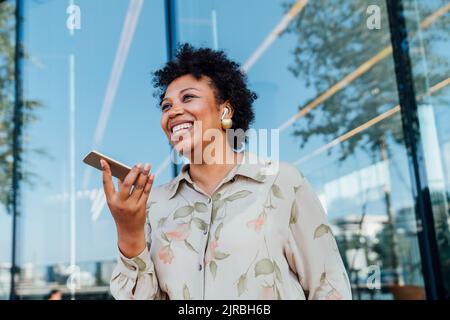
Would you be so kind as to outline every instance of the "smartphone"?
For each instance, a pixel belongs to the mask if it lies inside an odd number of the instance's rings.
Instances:
[[[102,171],[100,160],[102,159],[108,162],[110,167],[112,176],[113,176],[121,180],[125,180],[124,179],[131,169],[131,168],[107,156],[102,154],[94,150],[87,154],[83,160],[83,162],[93,167]]]

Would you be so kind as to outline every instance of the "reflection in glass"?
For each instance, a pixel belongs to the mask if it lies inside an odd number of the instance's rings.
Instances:
[[[0,5],[0,44],[0,82],[0,300],[9,299],[10,285],[11,251],[11,216],[7,211],[7,207],[10,201],[10,191],[12,170],[12,153],[10,141],[11,141],[12,129],[11,122],[13,111],[14,99],[14,85],[12,81],[14,68],[14,29],[15,25],[14,16],[14,7],[8,2],[2,2]]]
[[[76,0],[81,16],[79,29],[70,29],[66,23],[72,10],[67,10],[71,1],[25,1],[24,44],[28,57],[24,66],[24,94],[27,99],[39,101],[42,106],[36,109],[36,121],[24,127],[24,167],[35,174],[35,185],[22,184],[21,215],[19,220],[18,263],[20,269],[17,290],[20,299],[45,299],[52,289],[60,289],[64,299],[78,298],[87,299],[109,299],[109,279],[117,257],[115,226],[107,208],[103,192],[100,171],[88,171],[81,159],[93,148],[131,165],[140,162],[151,162],[156,170],[170,151],[158,125],[159,114],[150,81],[150,73],[162,64],[166,57],[164,25],[164,1],[116,0],[113,7],[105,5],[104,1]],[[161,172],[158,184],[170,178],[170,172]],[[46,157],[31,151],[39,148],[46,151]],[[168,150],[165,154],[153,150]]]
[[[303,122],[298,123],[294,135],[299,136],[303,148],[311,137],[317,138],[321,136],[331,142],[302,158],[297,163],[310,160],[322,152],[338,153],[337,165],[345,167],[349,157],[359,154],[367,156],[373,165],[384,163],[386,170],[377,174],[375,178],[388,179],[380,183],[378,202],[385,207],[377,215],[384,212],[385,218],[380,229],[373,238],[367,234],[361,238],[363,223],[368,217],[365,211],[370,202],[363,201],[356,240],[353,244],[354,255],[351,259],[350,272],[357,271],[358,275],[367,268],[366,263],[377,264],[381,267],[381,285],[396,298],[424,298],[423,281],[421,277],[420,260],[417,242],[413,202],[398,207],[400,201],[398,188],[393,188],[396,179],[407,180],[406,174],[391,173],[400,162],[404,167],[408,165],[404,156],[401,162],[392,159],[402,153],[403,133],[398,111],[396,87],[393,69],[388,29],[369,31],[358,13],[366,10],[366,3],[362,1],[332,1],[332,7],[339,8],[339,14],[328,14],[323,1],[317,1],[309,4],[298,24],[291,25],[290,31],[298,35],[298,43],[294,51],[295,63],[289,69],[298,77],[306,77],[308,83],[320,93],[317,104],[314,100],[300,107],[300,115],[305,118]],[[429,10],[423,12],[424,20],[423,27],[427,28],[443,15]],[[383,0],[376,3],[381,9],[381,26],[387,26],[387,17]],[[359,286],[359,276],[356,275],[356,292],[361,298],[361,291],[367,288]],[[363,264],[354,271],[358,253]],[[412,189],[407,181],[402,187],[407,191]]]
[[[398,102],[385,0],[375,0],[370,3],[380,9],[380,29],[368,29],[367,0],[270,1],[252,0],[205,1],[175,1],[178,41],[227,50],[230,56],[240,62],[259,98],[256,102],[256,128],[280,129],[280,159],[295,164],[312,183],[326,209],[352,284],[355,299],[424,299],[424,288],[413,198]],[[23,157],[24,176],[18,247],[19,261],[18,294],[23,299],[43,299],[52,288],[60,288],[67,299],[74,290],[77,297],[109,299],[109,278],[117,256],[114,226],[106,208],[98,172],[87,172],[80,160],[93,146],[125,163],[150,161],[161,177],[158,184],[171,178],[167,158],[165,138],[158,126],[159,114],[149,81],[149,73],[165,61],[164,1],[116,0],[114,6],[105,6],[103,1],[77,0],[82,16],[80,29],[68,31],[65,24],[67,1],[26,1],[25,38],[25,105]],[[433,203],[433,212],[445,286],[450,287],[450,242],[449,219],[450,184],[450,114],[448,110],[450,95],[449,4],[444,0],[404,1],[411,46],[411,55],[428,179]],[[11,218],[6,209],[9,202],[12,158],[10,146],[13,108],[14,1],[3,1],[0,6],[0,249],[0,299],[8,299],[10,278]],[[75,223],[70,217],[70,196],[75,204]],[[70,141],[74,144],[76,157],[71,156]],[[70,163],[77,179],[71,178]],[[74,124],[71,141],[70,123]]]
[[[423,143],[426,170],[432,205],[435,228],[441,263],[441,272],[444,278],[444,285],[448,293],[450,289],[450,230],[449,226],[450,178],[450,133],[449,129],[450,115],[448,108],[450,104],[450,36],[449,32],[450,26],[449,12],[450,8],[448,1],[438,0],[424,2],[420,1],[405,1],[406,20],[411,40],[410,49],[416,97],[418,104],[418,115],[420,126],[420,131]],[[433,17],[426,19],[427,15]],[[442,16],[439,20],[436,16]]]
[[[355,299],[425,299],[413,197],[402,127],[385,1],[373,1],[372,5],[378,6],[380,14],[380,29],[369,29],[366,20],[369,16],[367,1],[274,1],[262,8],[257,1],[236,2],[212,2],[203,7],[198,0],[177,1],[177,18],[180,41],[213,47],[218,39],[219,48],[223,48],[241,62],[260,98],[256,103],[256,128],[278,128],[281,132],[280,150],[283,160],[292,162],[311,180],[334,225],[334,231],[351,278]],[[425,30],[443,22],[446,11],[438,11],[444,4],[421,11],[420,23]],[[429,88],[432,95],[441,90],[443,77],[435,76]],[[228,34],[239,33],[240,39],[238,46]],[[214,28],[210,17],[211,11],[217,13]],[[250,24],[245,16],[254,16]],[[230,12],[238,6],[239,11]],[[271,17],[264,20],[258,16]],[[300,147],[293,148],[293,143]]]

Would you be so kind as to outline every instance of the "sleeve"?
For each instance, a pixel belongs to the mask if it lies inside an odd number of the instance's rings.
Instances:
[[[308,299],[313,300],[338,300],[343,299],[348,300],[352,298],[349,280],[333,234],[328,222],[326,214],[319,200],[309,182],[297,171],[298,175],[300,176],[298,184],[294,186],[294,190],[295,196],[292,205],[291,216],[289,228],[286,254],[289,265],[298,275],[301,286],[308,295]]]
[[[150,236],[151,230],[148,221],[146,224],[146,232],[147,246],[137,257],[131,258],[125,257],[118,248],[118,260],[111,277],[110,286],[111,293],[116,300],[143,300],[166,299],[159,288],[158,282],[153,262],[151,261],[150,250]]]

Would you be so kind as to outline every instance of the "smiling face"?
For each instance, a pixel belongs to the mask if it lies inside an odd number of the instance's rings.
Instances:
[[[184,155],[192,154],[197,147],[205,148],[209,141],[203,141],[201,134],[209,129],[221,130],[221,114],[223,107],[218,104],[209,78],[205,76],[198,79],[191,75],[184,75],[171,82],[166,91],[161,104],[162,113],[161,118],[161,126],[170,142],[176,150]]]

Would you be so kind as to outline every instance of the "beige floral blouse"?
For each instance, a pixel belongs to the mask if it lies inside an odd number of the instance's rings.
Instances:
[[[135,258],[128,259],[119,252],[118,262],[113,272],[110,287],[113,297],[119,299],[351,299],[350,283],[323,208],[307,180],[294,166],[281,162],[265,161],[246,151],[244,160],[229,173],[218,186],[211,198],[191,180],[186,164],[179,175],[169,183],[152,189],[147,207],[147,249]]]

